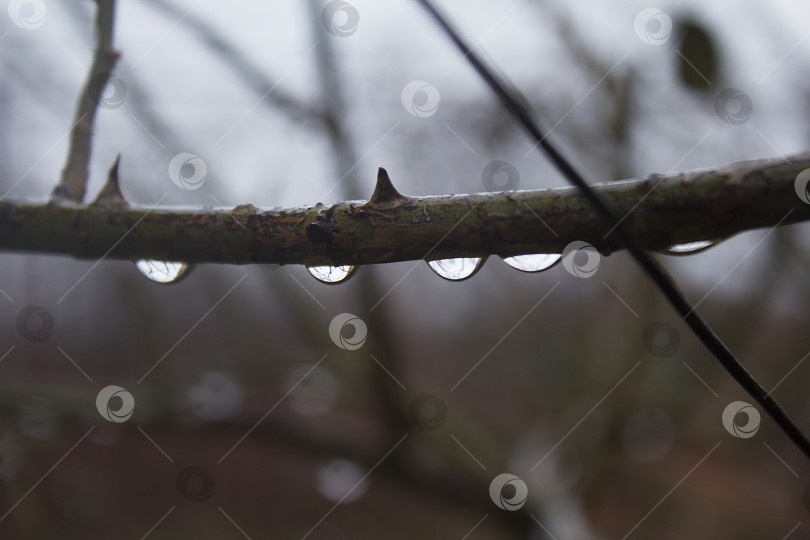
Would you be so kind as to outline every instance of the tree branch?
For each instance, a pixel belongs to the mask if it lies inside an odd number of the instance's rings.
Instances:
[[[92,130],[98,106],[103,99],[103,92],[120,54],[112,48],[115,5],[115,0],[96,0],[97,6],[96,22],[98,42],[92,66],[86,83],[80,97],[72,130],[67,162],[63,170],[60,183],[53,190],[52,197],[56,200],[60,199],[82,202],[85,194],[88,176],[88,165],[90,161]]]
[[[235,264],[264,263],[325,265],[354,265],[456,257],[509,256],[531,253],[559,253],[573,240],[586,241],[607,255],[620,247],[602,218],[575,188],[431,197],[405,197],[396,193],[382,168],[372,201],[351,201],[305,208],[260,210],[248,204],[229,210],[197,210],[126,208],[119,205],[74,205],[40,204],[12,200],[0,201],[0,250],[65,254],[80,258],[149,259]],[[595,187],[645,249],[660,250],[676,244],[711,239],[721,239],[746,230],[810,220],[810,206],[797,196],[795,185],[797,174],[810,167],[810,153],[783,159],[742,162],[711,170],[601,184]]]

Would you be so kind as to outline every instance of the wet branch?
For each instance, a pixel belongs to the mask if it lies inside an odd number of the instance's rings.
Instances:
[[[574,239],[588,242],[607,255],[621,246],[601,217],[575,188],[429,197],[405,197],[396,192],[382,168],[371,201],[351,201],[305,208],[260,210],[248,204],[225,210],[149,208],[133,208],[109,204],[77,205],[39,204],[9,200],[0,202],[0,250],[64,254],[80,258],[149,259],[235,264],[258,263],[360,265],[424,259],[559,252]],[[810,207],[795,193],[796,175],[810,167],[810,154],[800,154],[787,160],[748,161],[710,170],[609,183],[594,186],[644,248],[654,250],[677,244],[708,239],[721,239],[746,230],[788,224],[810,219]]]

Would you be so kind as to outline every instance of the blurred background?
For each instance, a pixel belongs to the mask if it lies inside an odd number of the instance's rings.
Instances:
[[[2,253],[0,280],[0,538],[386,538],[715,539],[810,538],[810,469],[801,454],[713,360],[623,252],[602,259],[594,276],[578,279],[558,265],[539,273],[520,273],[493,256],[473,278],[458,283],[441,279],[422,261],[362,268],[338,286],[319,283],[302,267],[200,265],[175,284],[156,284],[127,261],[85,261],[60,256]],[[195,207],[291,207],[370,197],[379,165],[386,167],[399,191],[410,196],[563,186],[566,182],[533,147],[475,73],[415,2],[390,0],[238,2],[132,0],[118,4],[115,43],[122,56],[97,116],[88,195],[94,198],[119,152],[123,193],[132,204]],[[810,147],[809,6],[798,2],[636,2],[472,1],[440,4],[469,40],[524,93],[565,153],[592,182],[711,167],[735,161],[789,156]],[[659,256],[720,337],[806,431],[809,336],[808,225],[742,233],[694,256]],[[11,1],[0,20],[0,187],[2,198],[46,200],[64,165],[75,107],[93,57],[95,2]],[[172,158],[186,151],[205,163],[205,178],[186,190],[167,173]]]

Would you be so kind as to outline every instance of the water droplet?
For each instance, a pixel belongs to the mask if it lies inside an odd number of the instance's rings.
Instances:
[[[717,244],[719,242],[712,240],[704,240],[673,245],[663,251],[663,253],[671,255],[691,255],[705,250]]]
[[[141,273],[149,279],[157,283],[166,284],[177,282],[188,275],[193,267],[193,265],[182,262],[161,261],[155,260],[139,260],[135,262],[136,266]]]
[[[436,274],[445,279],[452,281],[459,281],[467,279],[473,276],[484,264],[486,258],[451,258],[447,259],[443,259],[428,261],[428,265]]]
[[[345,281],[351,277],[356,270],[357,266],[306,266],[307,270],[314,278],[323,283],[330,284],[336,284]]]
[[[503,258],[503,261],[510,266],[518,270],[525,272],[537,272],[548,269],[556,264],[561,258],[561,254],[529,254]]]
[[[317,475],[317,489],[322,496],[335,503],[344,504],[353,502],[359,499],[368,490],[368,482],[362,469],[353,463],[342,459],[336,459],[320,468]]]

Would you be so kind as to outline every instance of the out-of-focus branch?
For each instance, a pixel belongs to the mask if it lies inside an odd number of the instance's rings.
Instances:
[[[607,255],[620,247],[605,223],[575,188],[431,197],[404,197],[395,192],[383,170],[371,202],[353,201],[304,208],[261,210],[245,204],[231,210],[119,209],[100,206],[65,206],[8,200],[0,202],[0,250],[66,254],[81,258],[150,259],[237,264],[259,263],[355,265],[456,257],[509,256],[531,253],[560,253],[572,240],[586,241]],[[609,183],[594,186],[644,247],[653,250],[693,241],[725,238],[742,231],[810,220],[810,206],[796,194],[797,175],[810,166],[810,153],[783,159],[742,162],[712,170]]]
[[[211,437],[211,433],[216,433],[218,439],[235,441],[250,429],[251,437],[245,444],[273,445],[286,447],[300,456],[321,461],[340,456],[370,471],[374,468],[386,448],[370,443],[367,438],[335,435],[340,431],[329,432],[306,429],[306,425],[293,419],[270,416],[258,423],[251,414],[242,414],[205,426],[205,437]],[[475,479],[468,477],[453,466],[427,471],[418,466],[390,458],[380,464],[373,477],[396,482],[399,489],[415,491],[423,497],[428,492],[432,500],[479,515],[491,512],[492,504],[486,489],[481,490]],[[59,411],[60,419],[66,422],[87,422],[87,402],[85,392],[70,385],[52,383],[45,377],[37,381],[0,381],[0,414],[4,419],[16,413],[21,400],[30,395],[47,395],[53,410]],[[136,423],[156,437],[162,430],[161,440],[173,437],[195,437],[195,430],[177,419],[182,410],[177,409],[177,401],[159,399],[159,390],[155,387],[142,390],[144,396],[155,398],[149,405],[150,412],[139,416]],[[504,529],[519,532],[532,522],[529,513],[524,511],[492,513],[491,519]],[[129,388],[135,386],[135,381],[119,381]],[[227,460],[239,459],[235,455]]]
[[[295,121],[315,121],[319,123],[325,122],[324,115],[313,106],[302,102],[278,86],[278,82],[265,75],[260,67],[251,62],[243,52],[234,47],[230,38],[221,34],[216,28],[190,10],[183,9],[171,2],[164,0],[141,0],[150,5],[174,21],[182,21],[182,27],[192,32],[215,53],[222,57],[223,65],[232,70],[239,79],[266,102],[275,106],[278,111]]]
[[[115,0],[96,0],[97,8],[96,20],[97,34],[97,48],[87,81],[80,97],[72,130],[67,162],[63,170],[61,181],[53,190],[52,195],[53,200],[68,200],[81,203],[84,198],[88,177],[88,167],[91,151],[92,130],[98,106],[112,71],[119,57],[119,53],[112,47],[114,28]]]
[[[353,148],[350,130],[346,129],[345,116],[344,84],[338,75],[338,68],[330,38],[339,39],[332,36],[325,30],[321,16],[324,3],[320,0],[308,0],[309,16],[314,36],[320,42],[315,50],[318,74],[321,88],[321,98],[324,104],[322,121],[331,146],[336,168],[341,176],[346,179],[342,187],[344,196],[351,198],[359,198],[359,183],[354,173],[358,163],[357,155]]]
[[[414,458],[425,450],[420,448],[418,432],[422,430],[409,415],[408,401],[413,398],[397,377],[409,380],[409,363],[397,341],[395,317],[387,303],[378,303],[385,293],[380,285],[375,268],[358,275],[356,303],[361,313],[374,314],[366,318],[369,338],[365,348],[369,355],[379,366],[367,361],[371,383],[376,399],[377,422],[387,447],[397,443],[404,433],[416,436],[404,441],[401,449],[390,456],[385,465],[402,484],[418,488],[421,496],[437,499],[448,498],[458,505],[484,512],[490,511],[487,496],[490,478],[482,478],[479,471],[466,469],[466,456],[459,460],[455,445],[446,438],[434,438],[427,443],[443,454],[448,461],[441,476]],[[355,153],[351,130],[347,126],[343,84],[335,48],[345,37],[331,35],[324,24],[323,15],[327,5],[325,0],[308,0],[309,18],[317,44],[316,51],[317,70],[324,109],[324,131],[329,140],[339,186],[344,196],[355,198],[362,196],[356,170],[362,159]],[[389,207],[405,200],[394,189],[385,175],[378,180],[378,186],[368,204],[380,208]],[[505,513],[498,517],[520,538],[535,526],[527,509]],[[461,422],[456,414],[453,422],[457,430]]]
[[[356,168],[360,161],[353,147],[351,130],[347,128],[345,117],[344,85],[341,79],[332,40],[340,40],[344,38],[329,35],[323,23],[322,14],[325,5],[322,0],[308,0],[307,4],[313,36],[319,43],[316,49],[317,70],[320,83],[320,91],[324,105],[325,131],[330,143],[335,172],[344,182],[339,182],[341,191],[348,199],[360,197],[360,186],[356,173]],[[382,425],[392,443],[411,427],[404,412],[403,396],[397,382],[377,366],[371,366],[374,379],[372,385],[377,395],[383,419]],[[371,338],[369,343],[370,357],[381,359],[393,373],[403,374],[403,364],[400,351],[397,347],[390,316],[386,305],[380,305],[368,322]],[[379,298],[384,295],[374,272],[365,272],[357,278],[362,280],[357,300],[362,311],[370,312]]]

